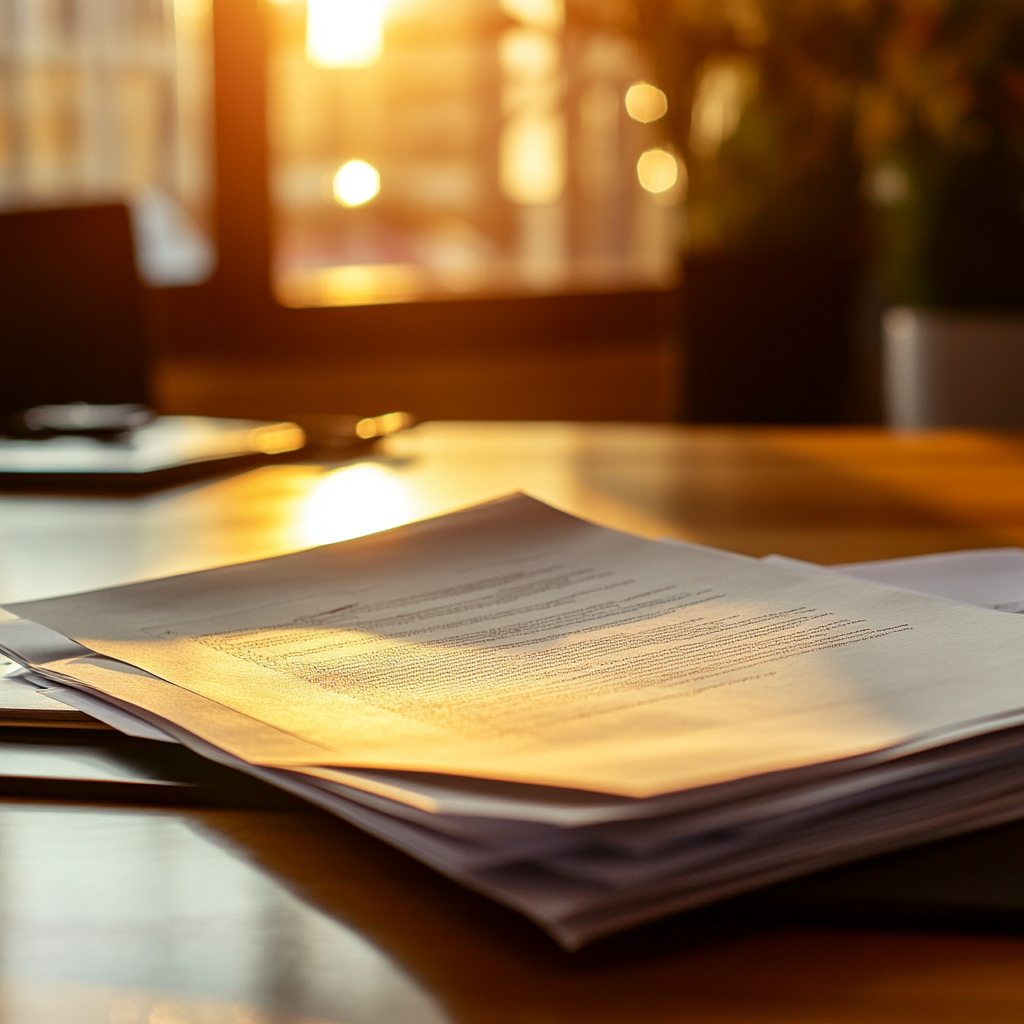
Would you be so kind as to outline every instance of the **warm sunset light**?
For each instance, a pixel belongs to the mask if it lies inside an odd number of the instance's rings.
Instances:
[[[425,288],[424,273],[418,265],[410,263],[353,264],[322,267],[315,270],[293,270],[278,276],[275,282],[275,294],[284,305],[296,308],[323,306],[360,305],[409,301],[420,296]]]
[[[306,55],[311,64],[325,68],[366,67],[375,63],[381,55],[383,44],[382,36],[384,12],[387,0],[308,0],[306,35]]]
[[[658,146],[675,153],[667,123],[677,101],[663,92],[643,40],[589,18],[567,24],[568,0],[260,0],[268,28],[270,183],[275,226],[273,289],[277,300],[291,308],[370,305],[489,294],[526,295],[646,284],[661,288],[671,281],[677,262],[677,207],[684,193],[686,169],[678,155],[675,184],[663,192],[644,192],[634,170],[643,150]]]
[[[362,439],[367,439],[386,436],[415,425],[415,418],[406,412],[393,412],[373,417],[364,417],[355,424],[355,434]]]
[[[401,478],[392,468],[368,461],[334,471],[324,476],[306,500],[302,520],[303,535],[306,542],[314,545],[331,543],[391,528],[407,521],[413,516],[412,503]]]
[[[499,6],[504,13],[522,24],[554,31],[560,30],[564,22],[564,0],[500,0]]]
[[[511,120],[504,129],[501,140],[500,169],[501,184],[504,194],[514,202],[525,205],[546,204],[556,201],[563,193],[566,172],[564,127],[562,119],[552,114],[530,112]]]
[[[628,89],[625,98],[625,106],[630,117],[642,123],[647,123],[658,120],[666,114],[668,107],[668,103],[666,95],[663,91],[655,86],[645,82],[637,82]]]
[[[343,206],[352,207],[363,205],[375,197],[380,192],[380,174],[371,164],[361,160],[350,160],[340,167],[333,179],[333,193],[336,201]]]
[[[558,111],[558,77],[560,69],[560,48],[556,37],[548,32],[535,29],[511,29],[502,34],[499,46],[499,62],[504,77],[507,102],[513,111],[502,129],[499,154],[500,180],[503,194],[513,202],[523,205],[546,205],[557,201],[564,190],[566,177],[566,132],[564,118]]]
[[[673,188],[679,177],[679,169],[676,157],[665,149],[656,148],[645,151],[640,157],[637,163],[637,173],[640,184],[648,192],[657,194],[666,192]]]
[[[277,454],[300,449],[307,442],[304,433],[297,425],[291,423],[283,423],[259,427],[250,430],[248,437],[248,443],[254,450],[270,454]]]

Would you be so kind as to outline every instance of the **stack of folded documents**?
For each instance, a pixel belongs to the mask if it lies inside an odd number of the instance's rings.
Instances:
[[[783,559],[758,560],[689,544],[649,541],[590,524],[520,495],[374,535],[257,562],[7,607],[21,619],[0,624],[0,648],[53,696],[130,732],[173,741],[300,795],[538,922],[568,949],[636,923],[835,864],[1024,817],[1024,619],[1012,593],[998,610],[922,593],[944,568],[919,559],[920,584],[908,590]]]

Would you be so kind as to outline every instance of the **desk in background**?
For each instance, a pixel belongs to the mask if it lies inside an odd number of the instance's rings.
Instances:
[[[1012,934],[786,923],[777,915],[709,912],[667,922],[569,957],[518,916],[476,897],[343,823],[311,810],[171,809],[7,800],[0,805],[0,1015],[5,1024],[336,1022],[340,1024],[614,1024],[810,1022],[1017,1022],[1024,1011],[1024,940]],[[968,547],[1024,545],[1024,439],[973,434],[891,435],[865,430],[757,430],[648,426],[432,423],[386,441],[376,457],[344,465],[298,464],[268,467],[231,478],[134,498],[9,495],[0,497],[0,600],[25,599],[217,565],[351,537],[520,489],[584,517],[652,537],[670,535],[756,555],[778,553],[824,562],[854,561]]]

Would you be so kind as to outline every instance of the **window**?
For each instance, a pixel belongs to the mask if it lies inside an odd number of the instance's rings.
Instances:
[[[210,115],[212,103],[210,0],[0,0],[0,209],[67,205],[118,200],[131,204],[142,274],[152,285],[194,284],[210,276],[215,259],[210,230],[213,174]]]
[[[633,39],[568,18],[560,0],[274,0],[269,4],[270,46],[268,71],[274,292],[284,306],[338,306],[464,296],[545,294],[658,288],[670,285],[674,276],[677,226],[686,183],[685,166],[664,140],[659,120],[666,111],[665,95],[652,84],[644,53]]]

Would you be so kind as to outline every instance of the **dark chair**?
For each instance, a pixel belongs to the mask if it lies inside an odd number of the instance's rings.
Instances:
[[[142,287],[136,272],[129,212],[122,204],[0,214],[0,346],[3,387],[0,391],[0,421],[6,426],[17,413],[34,406],[80,402],[102,405],[150,403],[147,347],[142,304]]]

